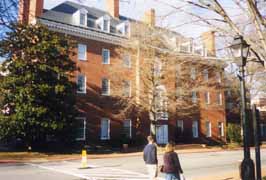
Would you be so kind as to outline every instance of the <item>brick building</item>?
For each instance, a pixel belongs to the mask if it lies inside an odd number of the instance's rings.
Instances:
[[[143,88],[140,68],[143,57],[138,53],[132,54],[125,52],[119,55],[116,49],[124,46],[128,41],[138,30],[134,29],[133,23],[142,23],[135,20],[119,15],[119,0],[108,0],[106,6],[108,11],[103,11],[95,8],[71,2],[65,2],[57,6],[50,10],[43,10],[43,0],[20,0],[19,18],[22,22],[29,23],[40,23],[47,26],[51,30],[70,35],[74,39],[77,41],[76,56],[72,57],[79,69],[75,74],[77,85],[77,105],[81,114],[76,118],[80,125],[80,129],[77,130],[77,140],[89,143],[112,142],[120,142],[125,135],[133,141],[137,141],[150,133],[150,123],[148,112],[143,112],[139,113],[136,107],[125,108],[129,99],[137,102],[141,100],[140,89]],[[178,67],[186,74],[188,79],[194,87],[198,86],[196,79],[201,79],[201,82],[207,84],[207,88],[195,91],[191,87],[186,87],[190,93],[189,101],[194,107],[189,109],[191,115],[187,116],[180,116],[179,112],[183,111],[187,107],[177,108],[170,112],[167,108],[162,112],[157,112],[159,117],[156,122],[156,135],[157,143],[164,144],[171,140],[184,143],[198,142],[225,141],[225,104],[223,86],[223,66],[215,56],[215,39],[214,32],[203,33],[201,44],[197,45],[191,38],[186,38],[176,32],[171,32],[169,38],[174,39],[174,45],[178,51],[177,57],[192,60]],[[114,86],[114,67],[120,67],[120,78],[125,78],[121,83],[121,93],[119,97]],[[148,26],[155,26],[156,19],[155,12],[152,8],[151,10],[144,14],[144,23]],[[160,88],[163,93],[170,88],[174,88],[177,90],[179,86],[176,80],[165,82],[164,86]]]

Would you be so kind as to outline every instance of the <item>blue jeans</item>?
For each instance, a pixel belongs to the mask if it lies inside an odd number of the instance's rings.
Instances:
[[[165,173],[165,180],[179,180],[179,177],[175,177],[177,176],[173,173]]]

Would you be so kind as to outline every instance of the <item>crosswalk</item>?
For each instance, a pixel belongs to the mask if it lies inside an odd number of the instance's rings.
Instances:
[[[28,163],[28,165],[47,170],[65,174],[68,175],[77,177],[88,180],[147,180],[150,178],[145,174],[144,174],[136,172],[111,167],[99,166],[89,165],[88,168],[79,168],[80,164],[76,162],[63,161],[61,162],[57,162],[35,163]],[[162,180],[162,178],[158,178],[158,180]]]

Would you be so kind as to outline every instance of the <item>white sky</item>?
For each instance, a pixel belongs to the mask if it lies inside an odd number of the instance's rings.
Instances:
[[[193,37],[198,37],[203,32],[209,30],[205,27],[201,27],[197,25],[193,25],[189,24],[180,26],[180,25],[189,21],[188,16],[177,11],[162,3],[161,4],[162,0],[120,0],[120,14],[124,16],[130,17],[136,19],[141,19],[145,11],[151,8],[153,8],[156,10],[157,24],[161,26],[170,28],[171,30],[175,30],[180,33],[186,36]],[[68,1],[78,2],[86,5],[105,10],[105,0],[70,0]],[[44,0],[44,8],[50,9],[66,0]],[[165,2],[170,3],[175,6],[179,8],[183,4],[175,0],[164,0]]]

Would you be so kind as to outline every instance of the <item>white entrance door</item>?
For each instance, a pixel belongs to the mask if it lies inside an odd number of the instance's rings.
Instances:
[[[161,126],[156,126],[156,136],[157,144],[167,144],[168,142],[168,125],[159,125]]]

